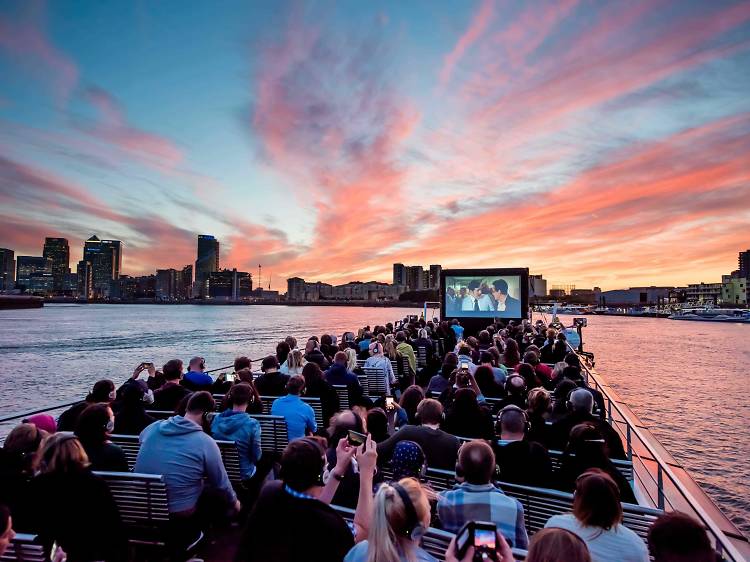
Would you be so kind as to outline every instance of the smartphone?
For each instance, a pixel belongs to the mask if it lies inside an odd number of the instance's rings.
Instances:
[[[460,364],[460,369],[463,370],[469,370],[469,363],[465,361],[462,361]]]
[[[357,446],[364,445],[366,442],[367,435],[351,430],[348,430],[348,440],[349,444],[356,447]]]
[[[235,382],[237,377],[235,373],[224,373],[225,377],[225,380],[228,382]]]
[[[474,535],[473,544],[476,550],[481,552],[482,550],[487,551],[494,552],[496,548],[496,533],[497,531],[495,523],[481,522],[474,522]]]
[[[391,411],[394,407],[394,398],[391,396],[387,396],[385,397],[385,401],[386,409]]]

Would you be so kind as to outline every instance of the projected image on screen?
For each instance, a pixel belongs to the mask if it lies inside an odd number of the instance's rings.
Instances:
[[[445,281],[446,316],[462,317],[515,318],[521,318],[520,276],[511,275],[489,277],[463,277],[446,276]]]

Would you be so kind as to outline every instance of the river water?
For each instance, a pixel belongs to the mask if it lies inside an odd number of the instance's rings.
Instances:
[[[208,369],[230,365],[234,357],[241,354],[257,358],[272,352],[280,338],[290,334],[299,338],[329,332],[338,335],[366,324],[381,324],[419,312],[412,309],[336,307],[95,305],[48,305],[41,309],[0,311],[0,412],[7,413],[83,397],[96,379],[110,378],[118,384],[126,379],[139,362],[152,361],[159,366],[171,358],[187,360],[194,355],[205,356]],[[747,392],[750,370],[750,325],[723,324],[590,315],[584,335],[585,350],[595,352],[597,372],[603,375],[671,453],[746,534],[750,532],[750,403]]]

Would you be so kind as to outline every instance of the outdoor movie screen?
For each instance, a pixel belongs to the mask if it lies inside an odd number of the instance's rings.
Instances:
[[[445,315],[449,317],[522,318],[521,276],[517,275],[485,276],[445,276]]]

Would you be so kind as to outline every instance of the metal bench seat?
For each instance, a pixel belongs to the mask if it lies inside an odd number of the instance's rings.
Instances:
[[[386,374],[383,369],[370,367],[365,367],[364,370],[366,377],[366,387],[363,384],[366,394],[372,397],[379,397],[387,394],[387,387]]]
[[[39,541],[37,535],[29,534],[17,533],[14,538],[10,543],[4,554],[0,558],[0,562],[45,562],[47,559],[45,555],[44,547]]]
[[[300,396],[301,400],[312,407],[315,421],[319,428],[322,428],[323,424],[323,418],[322,405],[320,397],[312,397]],[[263,405],[263,413],[270,416],[273,402],[280,396],[261,396],[261,400]]]
[[[339,399],[340,410],[350,410],[349,397],[349,388],[345,385],[332,385],[335,391],[337,392]]]
[[[254,418],[259,421],[261,428],[261,450],[264,452],[277,453],[281,454],[289,443],[287,424],[284,416],[277,416],[261,414],[249,414]]]

